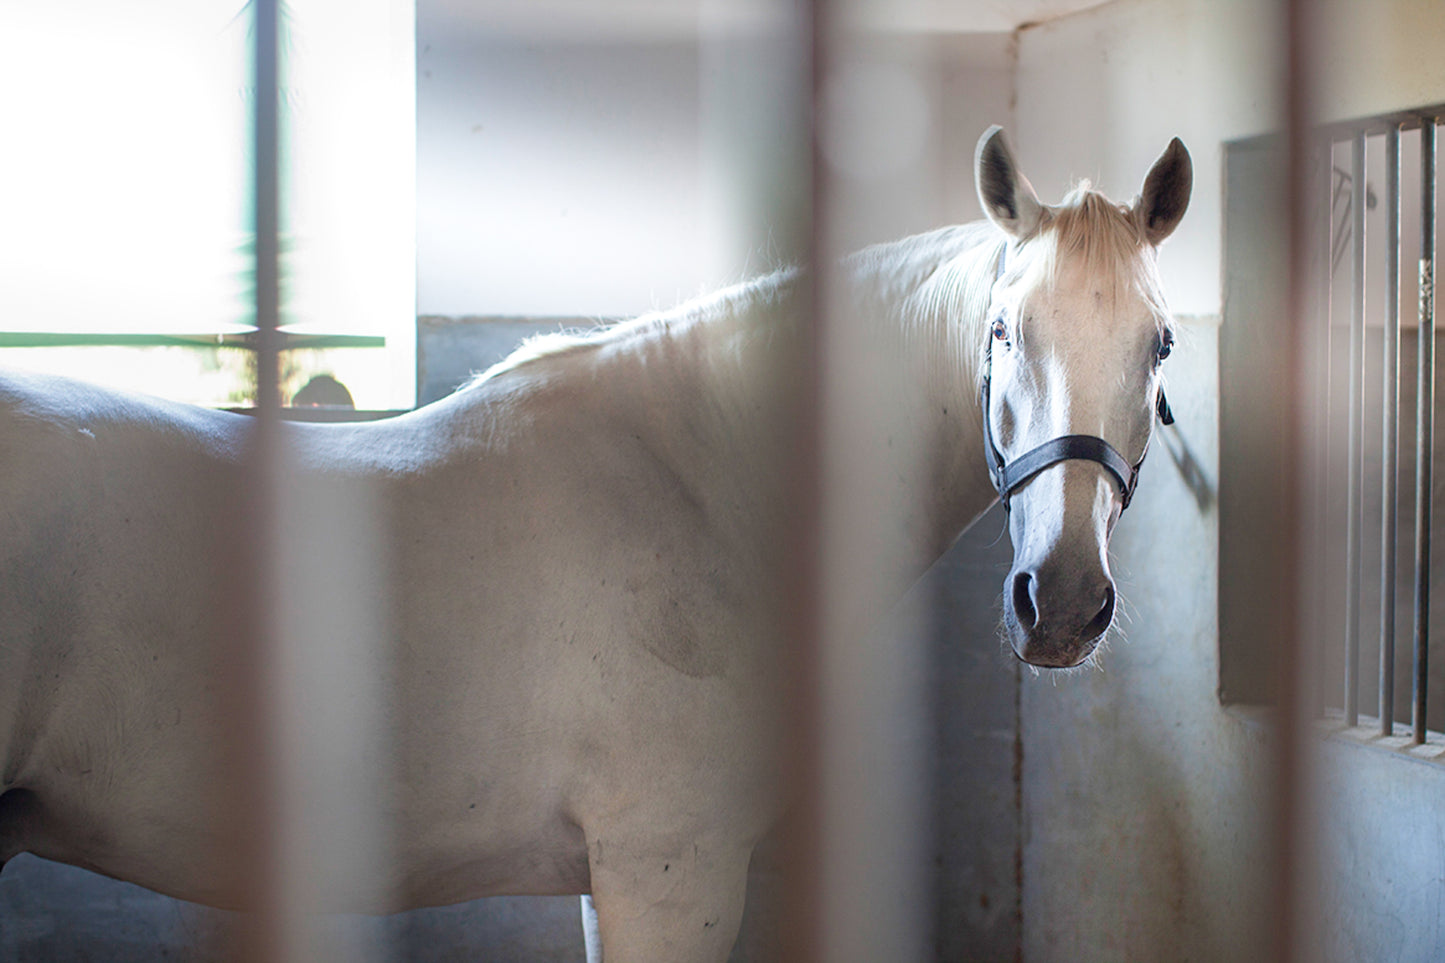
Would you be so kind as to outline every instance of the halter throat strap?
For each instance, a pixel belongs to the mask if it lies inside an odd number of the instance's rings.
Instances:
[[[1114,481],[1120,492],[1121,512],[1130,505],[1144,458],[1131,465],[1118,450],[1102,438],[1094,435],[1071,434],[1051,439],[1008,462],[995,444],[991,423],[990,387],[993,337],[990,332],[987,339],[985,364],[980,391],[984,442],[990,476],[1006,510],[1013,492],[1045,469],[1065,461],[1077,460],[1093,462],[1101,466]],[[1155,411],[1163,424],[1172,424],[1174,419],[1161,388]],[[1006,242],[998,257],[995,282],[1004,274],[1008,247]]]

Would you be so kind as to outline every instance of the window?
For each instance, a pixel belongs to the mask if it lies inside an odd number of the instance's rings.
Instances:
[[[0,365],[51,370],[198,403],[235,405],[252,394],[247,333],[251,327],[249,5],[245,0],[152,0],[123,4],[89,0],[0,6],[0,110],[8,146],[0,165]],[[284,364],[289,396],[311,374],[330,370],[348,384],[360,408],[411,407],[414,397],[414,20],[412,0],[291,0],[283,5],[283,324],[292,336]]]

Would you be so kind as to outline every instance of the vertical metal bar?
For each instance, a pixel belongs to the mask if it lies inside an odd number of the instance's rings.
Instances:
[[[1334,198],[1337,189],[1334,176],[1334,142],[1327,137],[1319,145],[1322,168],[1321,195],[1309,201],[1309,211],[1319,211],[1311,220],[1310,232],[1318,238],[1321,246],[1317,287],[1319,323],[1319,348],[1313,405],[1316,419],[1315,502],[1312,515],[1315,535],[1313,557],[1313,583],[1322,598],[1327,598],[1333,571],[1329,561],[1332,536],[1329,489],[1333,471],[1332,459],[1335,429],[1331,401],[1334,395],[1333,256],[1335,243]],[[1328,703],[1325,688],[1325,673],[1319,669],[1320,659],[1313,659],[1316,664],[1309,694],[1311,700],[1310,717],[1318,718]],[[1310,634],[1316,646],[1332,634],[1325,605],[1311,606],[1313,617]]]
[[[1380,734],[1385,737],[1393,734],[1396,574],[1398,476],[1399,344],[1400,172],[1400,129],[1393,124],[1386,134],[1386,172],[1387,218],[1385,245],[1386,251],[1386,299],[1384,325],[1383,366],[1382,463],[1381,600],[1378,695]]]
[[[1429,643],[1433,470],[1434,353],[1435,339],[1434,289],[1433,285],[1436,245],[1436,121],[1431,118],[1423,121],[1420,129],[1421,227],[1421,246],[1419,263],[1417,432],[1416,439],[1416,533],[1414,623],[1412,736],[1415,743],[1420,744],[1426,740]]]
[[[813,174],[817,239],[811,272],[817,279],[817,369],[819,397],[821,556],[817,577],[820,584],[818,807],[821,827],[818,948],[828,963],[907,963],[928,957],[929,905],[925,881],[926,850],[923,682],[926,677],[920,607],[905,600],[881,614],[903,589],[895,564],[909,520],[904,502],[875,497],[897,478],[899,462],[922,469],[926,452],[902,441],[894,426],[912,410],[899,403],[904,366],[878,364],[877,319],[852,295],[853,274],[842,262],[844,240],[867,221],[841,198],[886,197],[840,162],[835,152],[824,151]],[[817,33],[815,73],[828,108],[821,121],[825,138],[860,116],[860,103],[840,84],[871,47],[872,29],[842,16],[843,7],[830,3],[818,7],[832,11]],[[891,466],[868,454],[883,432],[896,439]],[[878,646],[879,629],[886,629],[889,645]]]
[[[1345,723],[1349,726],[1358,725],[1358,680],[1361,574],[1361,534],[1363,526],[1363,455],[1362,451],[1364,335],[1365,318],[1366,134],[1362,131],[1354,136],[1352,156],[1352,206],[1353,278],[1349,365],[1349,432],[1347,457],[1346,584],[1344,692]]]
[[[1305,789],[1308,761],[1305,742],[1308,735],[1307,700],[1302,676],[1307,583],[1300,574],[1306,567],[1303,495],[1309,413],[1302,368],[1309,347],[1304,314],[1307,301],[1307,136],[1310,65],[1308,0],[1284,0],[1282,41],[1285,61],[1284,117],[1287,140],[1285,217],[1286,253],[1283,299],[1287,360],[1276,388],[1284,412],[1283,465],[1284,495],[1279,526],[1289,543],[1285,555],[1295,576],[1287,580],[1281,603],[1281,632],[1276,670],[1278,713],[1273,819],[1276,843],[1273,882],[1275,933],[1270,958],[1288,963],[1309,958],[1309,899],[1303,898],[1299,884],[1309,854],[1310,816]],[[1363,159],[1363,139],[1357,142],[1358,158]],[[1356,167],[1357,180],[1362,183],[1363,163]],[[1357,185],[1356,197],[1363,207],[1363,196]]]
[[[246,846],[235,856],[242,875],[243,919],[239,957],[264,963],[281,959],[284,952],[278,882],[280,875],[278,817],[277,727],[269,698],[274,668],[274,602],[270,572],[275,556],[279,369],[276,347],[279,313],[280,124],[279,0],[252,0],[254,113],[252,117],[255,339],[257,407],[244,474],[245,517],[241,532],[245,563],[237,575],[235,604],[245,619],[245,629],[233,639],[237,716],[234,737],[239,743],[239,796],[244,802]]]
[[[279,0],[253,0],[256,20],[254,150],[255,154],[254,191],[255,244],[256,358],[258,366],[256,404],[261,426],[273,420],[279,405],[279,373],[277,333],[279,326],[279,224],[280,215],[279,128]]]
[[[785,634],[792,642],[789,676],[791,715],[789,785],[800,818],[793,820],[787,842],[786,928],[782,938],[781,959],[820,963],[823,958],[823,845],[821,785],[822,719],[822,467],[823,384],[818,362],[826,341],[826,226],[827,198],[823,180],[826,167],[818,124],[831,25],[828,0],[792,0],[799,60],[805,65],[799,72],[797,128],[806,160],[802,188],[810,193],[803,224],[805,273],[800,292],[799,330],[793,355],[784,362],[789,405],[787,416],[792,437],[786,496],[791,506],[783,575],[788,587]]]

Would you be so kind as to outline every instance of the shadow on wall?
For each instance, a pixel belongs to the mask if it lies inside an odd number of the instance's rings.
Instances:
[[[1217,497],[1214,485],[1184,434],[1180,431],[1161,428],[1157,430],[1157,436],[1178,471],[1183,483],[1192,496],[1199,511],[1203,513],[1212,509]]]

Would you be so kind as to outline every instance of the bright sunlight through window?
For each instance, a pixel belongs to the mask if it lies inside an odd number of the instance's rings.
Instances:
[[[6,147],[0,154],[0,365],[44,369],[200,403],[235,404],[249,393],[247,352],[236,348],[252,323],[250,9],[245,0],[51,0],[0,4],[0,123]],[[414,155],[415,149],[414,0],[282,0],[283,249],[283,325],[313,346],[282,359],[293,382],[325,370],[348,384],[359,408],[411,407],[414,397]]]

